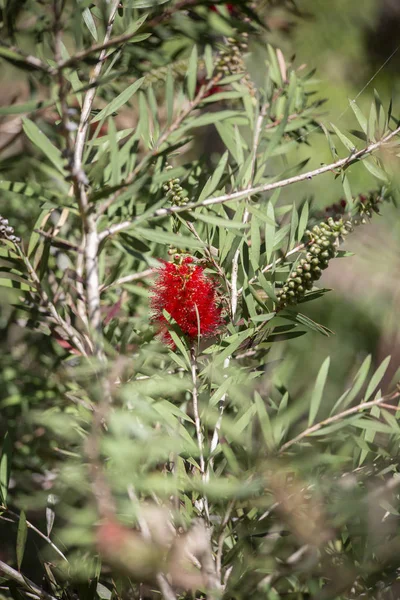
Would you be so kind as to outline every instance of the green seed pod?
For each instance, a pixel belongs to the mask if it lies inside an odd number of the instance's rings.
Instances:
[[[303,266],[303,271],[307,272],[310,271],[311,267],[310,263],[309,262],[305,262],[305,264]]]
[[[305,273],[304,275],[304,279],[307,280],[311,280],[312,278],[312,277],[311,273]]]
[[[288,284],[289,289],[294,289],[296,288],[296,284],[294,280],[291,280]]]
[[[310,262],[311,262],[312,267],[312,269],[314,265],[318,265],[320,261],[319,262],[319,258],[315,258],[317,257],[313,258]]]

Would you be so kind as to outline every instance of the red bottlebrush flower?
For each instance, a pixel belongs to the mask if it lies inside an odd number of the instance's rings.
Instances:
[[[216,85],[212,86],[204,95],[204,99],[205,98],[209,97],[217,93],[224,91],[224,87]],[[206,77],[202,77],[197,80],[196,88],[195,92],[196,96],[200,90],[201,87],[207,83]]]
[[[235,9],[233,4],[228,3],[228,4],[225,5],[230,13],[232,13],[234,10]],[[211,5],[211,10],[215,12],[217,12],[217,9],[215,5]]]
[[[161,340],[172,348],[174,344],[168,329],[169,324],[163,313],[164,309],[174,319],[184,334],[193,340],[197,339],[198,333],[202,336],[207,337],[215,334],[221,322],[221,309],[217,303],[216,283],[206,276],[202,267],[194,265],[191,257],[185,257],[181,263],[165,262],[158,271],[158,278],[154,285],[151,301],[151,307],[153,311],[152,321],[158,326]]]

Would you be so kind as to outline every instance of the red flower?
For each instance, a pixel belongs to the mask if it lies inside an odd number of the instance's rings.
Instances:
[[[214,85],[204,94],[204,98],[210,97],[210,96],[224,91],[224,89],[222,86]],[[205,77],[200,77],[197,81],[195,93],[196,95],[199,93],[200,89],[202,86],[207,84],[207,81]]]
[[[231,13],[234,11],[234,5],[229,3],[227,4],[226,5],[227,8],[230,14]],[[212,11],[217,12],[217,9],[215,5],[211,5],[211,9]]]
[[[152,321],[158,326],[161,340],[169,346],[174,347],[172,338],[168,330],[170,326],[163,313],[165,309],[179,326],[183,333],[193,340],[197,339],[198,334],[207,337],[215,334],[221,322],[221,309],[217,304],[216,284],[206,276],[202,267],[193,265],[193,258],[185,257],[181,263],[165,262],[158,270],[158,278],[154,285],[151,301],[151,307],[153,311]]]

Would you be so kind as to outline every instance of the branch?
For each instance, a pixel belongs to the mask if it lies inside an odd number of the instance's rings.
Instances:
[[[79,51],[75,54],[67,59],[58,63],[57,70],[62,70],[71,66],[75,66],[80,61],[86,58],[95,52],[104,51],[114,46],[117,46],[124,43],[132,38],[137,34],[137,30],[133,31],[135,32],[126,33],[108,40],[102,43],[93,45],[89,48]]]
[[[40,296],[42,301],[49,311],[55,321],[63,330],[66,334],[68,338],[79,352],[84,356],[86,356],[87,352],[76,330],[60,316],[55,306],[45,291],[42,286],[41,281],[28,258],[16,243],[15,246],[17,252],[27,268],[31,280],[35,283],[36,289]]]
[[[393,392],[393,393],[378,399],[361,403],[337,414],[327,418],[308,428],[291,440],[282,445],[279,452],[283,452],[306,437],[326,426],[336,422],[350,415],[355,414],[361,410],[365,410],[374,406],[381,406],[387,409],[400,410],[400,406],[398,407],[387,404],[389,402],[400,398],[400,389]]]
[[[36,57],[31,55],[24,54],[20,49],[13,46],[11,47],[7,47],[2,44],[0,46],[0,56],[11,62],[20,63],[31,69],[38,70],[49,75],[54,75],[53,69]]]
[[[0,559],[0,570],[7,576],[19,584],[30,592],[32,592],[39,598],[46,600],[58,600],[53,596],[46,592],[29,579],[2,561]]]
[[[122,187],[104,203],[99,212],[101,214],[105,212],[119,196],[123,193],[126,188],[142,170],[151,159],[157,156],[163,144],[167,141],[171,134],[175,132],[192,111],[201,103],[209,90],[219,82],[223,75],[218,74],[205,85],[202,85],[194,99],[190,101],[184,110],[179,114],[175,120],[161,135],[155,143],[151,151],[144,155],[142,159],[128,176],[123,187]],[[102,231],[99,235],[100,241],[106,237]],[[179,211],[171,211],[174,212],[181,212]]]
[[[96,220],[89,203],[86,189],[87,179],[82,167],[84,146],[90,118],[91,110],[96,92],[96,87],[93,85],[99,77],[106,54],[106,49],[103,49],[93,70],[93,74],[90,80],[90,87],[85,96],[75,142],[75,147],[72,170],[75,192],[78,202],[82,220],[85,242],[84,247],[88,312],[89,324],[95,337],[94,353],[101,362],[105,362],[102,339],[101,322],[98,259],[99,238],[97,232]],[[120,0],[113,0],[111,7],[110,14],[103,44],[109,41]]]
[[[192,384],[192,393],[193,411],[194,415],[197,440],[199,451],[200,470],[203,482],[205,482],[207,477],[206,472],[204,456],[204,438],[201,425],[198,403],[197,373],[196,357],[196,353],[194,345],[193,345],[190,351]],[[210,520],[207,497],[204,493],[203,506],[205,514],[209,524]]]
[[[100,288],[100,294],[107,290],[111,288],[115,287],[134,281],[140,280],[149,277],[155,273],[155,268],[150,268],[143,271],[137,273],[133,273],[129,275],[120,278],[114,281],[108,285],[102,285]]]
[[[393,131],[381,139],[350,155],[333,163],[323,166],[311,171],[279,181],[271,183],[267,183],[259,186],[234,192],[220,196],[206,199],[200,202],[194,202],[181,206],[174,206],[157,209],[148,219],[162,217],[169,215],[192,210],[196,208],[221,204],[233,201],[241,200],[245,197],[286,187],[290,185],[311,179],[316,176],[339,169],[345,166],[349,166],[355,162],[374,152],[387,143],[400,133],[400,126]],[[141,217],[132,220],[113,225],[100,233],[99,237],[102,240],[109,236],[129,228]]]

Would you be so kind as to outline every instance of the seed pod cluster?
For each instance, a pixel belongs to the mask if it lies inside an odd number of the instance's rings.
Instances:
[[[288,279],[276,293],[278,299],[277,306],[278,311],[289,305],[293,305],[303,298],[307,290],[311,290],[315,281],[319,279],[323,270],[327,268],[329,261],[336,256],[338,246],[348,233],[353,231],[354,227],[367,222],[375,213],[379,213],[379,206],[385,198],[385,193],[381,191],[376,191],[366,195],[360,195],[355,203],[356,214],[350,219],[345,217],[347,203],[343,198],[339,203],[326,208],[324,213],[332,216],[305,232],[308,239],[306,256],[300,259],[291,272]]]
[[[163,184],[163,189],[167,198],[172,205],[179,206],[185,206],[189,202],[189,198],[180,183],[180,178],[172,178]],[[173,232],[176,233],[180,230],[181,222],[175,215],[172,215],[172,220]],[[171,256],[176,253],[184,253],[184,249],[179,249],[171,244],[167,253]],[[170,164],[165,167],[167,171],[173,168]]]
[[[277,308],[282,309],[289,305],[295,304],[304,297],[307,290],[311,290],[315,281],[321,277],[323,270],[327,268],[330,260],[335,257],[338,245],[353,228],[352,223],[341,218],[336,221],[331,217],[326,221],[314,226],[311,230],[306,230],[306,235],[309,240],[307,246],[307,251],[304,257],[300,259],[291,272],[288,279],[283,286],[276,294],[278,299]]]
[[[20,238],[14,235],[14,228],[9,225],[9,221],[5,218],[0,215],[0,240],[10,241],[11,242],[15,244],[17,244],[21,241]]]
[[[216,72],[221,74],[223,76],[238,74],[243,74],[242,82],[247,86],[252,96],[254,96],[256,92],[255,87],[247,71],[243,57],[243,55],[248,49],[248,32],[242,32],[236,37],[230,37],[226,39],[226,44],[219,49],[219,59],[216,65]]]
[[[169,180],[163,184],[163,189],[166,194],[166,196],[172,205],[183,206],[187,204],[190,201],[180,183],[180,178],[175,178]],[[172,167],[168,165],[165,169],[170,170]]]

